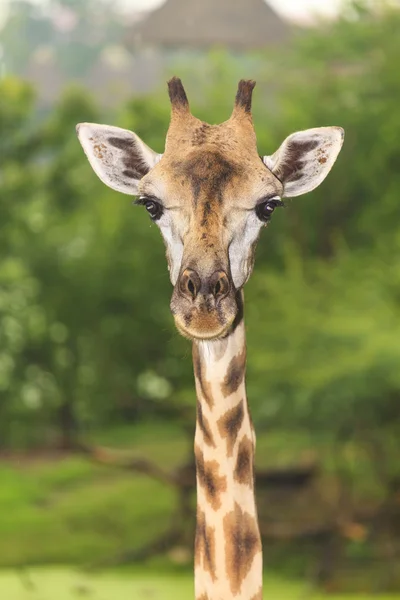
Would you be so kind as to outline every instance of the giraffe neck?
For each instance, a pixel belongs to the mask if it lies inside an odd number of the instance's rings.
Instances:
[[[197,480],[197,513],[195,555],[195,590],[196,600],[262,600],[262,555],[255,500],[253,468],[255,437],[246,397],[245,384],[245,365],[246,353],[244,324],[242,318],[232,333],[225,339],[216,341],[195,341],[192,346],[197,397],[197,417],[195,439],[196,474]]]

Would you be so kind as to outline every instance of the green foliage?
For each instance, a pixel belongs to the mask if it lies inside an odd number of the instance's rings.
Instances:
[[[318,456],[328,479],[334,473],[351,482],[353,497],[382,502],[394,478],[399,478],[400,434],[400,304],[399,151],[400,129],[398,59],[400,52],[400,12],[386,7],[374,14],[360,2],[349,4],[340,20],[303,34],[283,51],[238,58],[220,50],[175,61],[174,68],[185,80],[194,113],[210,122],[220,122],[230,115],[237,78],[257,76],[253,115],[261,154],[271,154],[291,131],[325,125],[341,125],[347,130],[343,151],[325,183],[309,196],[288,201],[286,209],[277,212],[259,244],[255,271],[245,291],[248,338],[248,392],[259,440],[257,466],[261,468],[295,463],[307,456]],[[84,121],[108,121],[134,130],[153,148],[162,153],[169,117],[169,103],[164,89],[147,98],[133,98],[112,117],[101,115],[95,99],[77,87],[67,89],[50,116],[43,117],[37,110],[34,89],[17,78],[2,78],[0,88],[0,450],[74,445],[76,436],[121,448],[132,447],[163,468],[179,467],[189,452],[181,430],[194,424],[194,392],[189,344],[175,332],[169,308],[170,287],[161,236],[142,209],[103,186],[95,177],[75,136],[75,124]],[[153,539],[168,523],[174,504],[172,491],[150,480],[89,465],[86,461],[72,457],[52,463],[2,463],[0,474],[0,563],[10,565],[58,561],[75,563],[111,555]],[[50,36],[49,24],[28,3],[18,2],[2,42],[13,50],[6,60],[22,66],[31,45]],[[80,61],[80,44],[69,54],[61,44],[56,48],[66,73]],[[83,11],[82,24],[95,4],[64,0],[58,4]],[[370,545],[356,542],[346,548],[353,557],[368,555]],[[117,32],[117,25],[112,21],[101,30]],[[32,39],[14,32],[29,30]],[[102,37],[93,54],[102,51]]]
[[[258,72],[263,85],[256,88],[254,114],[261,154],[272,153],[293,130],[330,124],[343,125],[346,131],[344,149],[327,181],[310,196],[288,202],[286,210],[279,211],[260,243],[254,274],[246,289],[249,342],[249,394],[258,427],[308,428],[312,435],[322,431],[329,438],[396,438],[399,413],[398,337],[400,272],[398,211],[400,118],[396,100],[400,95],[397,61],[400,50],[400,12],[386,8],[377,15],[354,5],[337,21],[303,35],[282,52],[239,59],[215,50],[206,58],[192,57],[201,68],[202,93],[194,96],[194,111],[212,123],[228,118],[237,77]],[[174,331],[169,309],[170,288],[160,235],[140,208],[130,206],[130,198],[116,195],[95,178],[74,135],[76,122],[102,120],[93,98],[77,88],[68,89],[49,118],[38,119],[32,89],[16,79],[3,79],[0,84],[1,216],[0,315],[0,445],[71,444],[76,432],[87,433],[95,427],[157,415],[169,418],[193,413],[193,393],[189,345]],[[161,153],[170,114],[165,90],[149,98],[131,99],[111,121],[134,130]]]
[[[45,122],[37,122],[32,128],[33,110],[30,90],[18,81],[5,79],[1,84],[0,122],[13,123],[4,127],[7,134],[1,168],[2,191],[0,208],[4,235],[1,239],[4,258],[0,266],[1,302],[0,410],[2,414],[0,444],[28,445],[54,441],[54,429],[62,428],[62,444],[68,444],[75,428],[103,422],[113,415],[117,418],[153,411],[154,401],[167,400],[185,371],[190,378],[190,366],[181,360],[182,346],[181,340],[166,360],[166,353],[172,333],[168,303],[169,287],[166,269],[156,269],[150,282],[148,264],[164,265],[163,245],[154,226],[150,231],[145,215],[130,207],[129,198],[117,198],[94,178],[75,136],[75,123],[100,120],[93,104],[82,91],[74,89],[67,91],[54,112]],[[148,390],[145,394],[138,379],[151,369],[164,391],[162,398]],[[21,139],[26,143],[24,153],[20,151]],[[129,119],[129,106],[125,111],[125,118]]]
[[[294,48],[282,55],[278,67],[280,80],[276,116],[270,129],[277,142],[292,130],[328,124],[342,125],[346,132],[344,148],[326,183],[307,198],[295,199],[271,226],[267,247],[264,240],[247,296],[250,360],[249,380],[258,416],[271,426],[275,417],[280,424],[304,425],[341,436],[359,435],[365,439],[395,429],[399,414],[399,287],[399,239],[398,208],[399,172],[394,168],[399,156],[400,117],[394,102],[400,91],[396,63],[400,47],[400,38],[393,33],[400,25],[400,11],[384,9],[379,18],[363,7],[354,18],[354,13],[299,39]]]
[[[57,67],[57,71],[68,78],[84,77],[100,58],[103,50],[109,45],[121,43],[124,33],[124,24],[114,5],[107,0],[50,0],[45,3],[30,2],[29,0],[11,0],[3,10],[10,12],[0,27],[1,39],[4,52],[0,58],[7,72],[25,75],[35,62]]]
[[[343,239],[352,250],[361,246],[370,249],[381,242],[383,232],[387,241],[387,235],[397,235],[397,193],[400,183],[399,174],[395,166],[398,159],[398,134],[400,127],[400,117],[395,103],[400,91],[396,63],[400,48],[399,36],[395,35],[400,23],[399,10],[382,9],[381,16],[359,7],[357,16],[344,14],[341,19],[299,39],[294,47],[281,55],[275,73],[280,88],[272,128],[277,139],[282,138],[293,130],[329,124],[342,125],[346,132],[345,143],[337,164],[326,182],[307,199],[292,202],[289,224],[291,237],[307,255],[331,256],[335,251]]]

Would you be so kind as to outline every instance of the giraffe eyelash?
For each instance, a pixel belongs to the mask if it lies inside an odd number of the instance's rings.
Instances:
[[[271,218],[272,214],[277,207],[285,207],[284,203],[279,196],[275,196],[270,198],[263,200],[256,205],[255,210],[257,216],[260,221],[267,223]]]
[[[146,209],[152,221],[158,221],[161,217],[164,211],[164,207],[160,201],[154,197],[150,196],[141,196],[132,203],[138,205],[143,205]]]
[[[159,199],[154,196],[153,196],[147,195],[149,196],[140,196],[133,201],[132,204],[135,205],[141,205],[145,206],[147,202],[154,202],[158,204],[162,205]]]

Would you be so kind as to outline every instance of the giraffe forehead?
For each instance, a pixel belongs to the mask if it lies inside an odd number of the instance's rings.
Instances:
[[[230,208],[236,205],[245,208],[252,208],[257,201],[264,196],[281,194],[281,184],[265,166],[258,155],[250,157],[244,153],[239,157],[223,152],[219,149],[202,148],[191,152],[184,156],[178,156],[161,160],[149,177],[154,178],[160,177],[163,183],[164,199],[168,205],[184,205],[188,208],[200,209],[201,205],[213,205],[218,212],[225,207]]]
[[[140,189],[142,193],[158,196],[167,207],[184,207],[190,211],[194,210],[196,216],[204,213],[203,204],[207,210],[212,206],[214,217],[221,216],[223,212],[237,206],[241,208],[253,208],[256,202],[264,196],[281,194],[282,186],[279,181],[264,164],[258,153],[254,129],[249,127],[243,128],[235,126],[228,121],[219,125],[210,125],[192,117],[186,127],[173,127],[168,133],[165,152],[159,163],[141,180]]]
[[[159,167],[166,179],[168,187],[174,188],[179,181],[180,187],[186,188],[192,192],[192,197],[195,204],[200,196],[208,200],[213,199],[223,200],[229,189],[238,192],[242,189],[247,194],[246,187],[251,176],[250,171],[267,171],[261,162],[258,154],[255,133],[251,124],[244,128],[227,121],[218,125],[210,125],[195,118],[191,118],[185,127],[171,127],[168,133],[168,141],[164,156],[160,163]]]
[[[193,152],[184,160],[175,160],[172,165],[175,176],[181,178],[181,184],[190,188],[195,205],[201,197],[207,200],[214,199],[222,202],[224,195],[228,188],[238,182],[240,178],[247,179],[243,166],[229,157],[223,155],[219,150],[209,149],[203,149]]]
[[[192,117],[182,122],[171,124],[167,134],[166,149],[174,153],[183,151],[187,152],[198,147],[208,145],[213,145],[226,151],[237,152],[244,146],[248,148],[256,149],[256,138],[253,126],[250,122],[244,127],[236,123],[229,120],[217,125],[211,125],[194,117]]]

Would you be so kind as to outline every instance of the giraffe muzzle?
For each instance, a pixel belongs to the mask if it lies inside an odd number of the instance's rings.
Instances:
[[[171,308],[178,331],[183,335],[191,339],[213,339],[223,337],[228,331],[234,320],[238,310],[234,285],[227,273],[223,270],[216,270],[210,275],[200,275],[198,271],[191,268],[186,268],[181,273],[175,286],[171,301]]]

